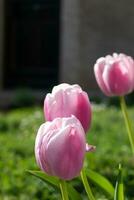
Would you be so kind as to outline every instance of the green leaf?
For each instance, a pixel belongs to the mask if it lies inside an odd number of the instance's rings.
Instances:
[[[78,193],[76,189],[74,189],[72,185],[68,184],[67,183],[67,188],[69,196],[71,200],[82,200],[82,198],[79,193]]]
[[[122,168],[120,163],[119,166],[119,171],[116,183],[114,196],[114,200],[124,200],[124,194],[123,183],[122,172]]]
[[[50,176],[41,171],[39,171],[27,170],[28,173],[42,180],[43,181],[48,183],[59,189],[59,179],[56,177]],[[67,182],[67,186],[68,194],[71,200],[77,199],[78,200],[82,200],[82,198],[75,188],[73,188],[73,186]]]
[[[50,176],[45,173],[41,171],[39,171],[27,170],[28,173],[42,180],[43,181],[48,183],[54,186],[59,187],[59,179],[53,176]]]
[[[114,188],[113,186],[108,179],[107,179],[103,176],[94,171],[90,169],[86,169],[86,171],[85,169],[87,177],[102,189],[113,198],[114,196]]]

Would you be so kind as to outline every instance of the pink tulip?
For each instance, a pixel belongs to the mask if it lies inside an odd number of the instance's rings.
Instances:
[[[72,115],[76,116],[80,121],[82,124],[85,131],[86,133],[89,128],[91,123],[91,106],[87,93],[83,91],[79,85],[71,85],[64,83],[63,84],[53,87],[52,93],[47,94],[45,99],[44,102],[44,109],[45,119],[49,121],[51,121],[57,117],[69,117]]]
[[[113,56],[108,55],[105,57],[99,58],[96,62],[95,66],[94,67],[95,76],[98,84],[102,91],[108,96],[120,96],[125,95],[133,91],[134,89],[134,61],[131,57],[124,54],[120,54],[114,53]]]
[[[86,149],[85,135],[84,130],[81,124],[78,119],[74,116],[73,116],[69,118],[57,118],[50,122],[47,122],[41,125],[38,131],[35,143],[35,154],[37,162],[40,168],[49,175],[56,176],[62,179],[69,180],[73,178],[79,174],[82,168]]]

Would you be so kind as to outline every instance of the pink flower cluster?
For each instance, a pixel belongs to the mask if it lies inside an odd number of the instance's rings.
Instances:
[[[41,125],[38,131],[35,143],[35,154],[37,163],[41,169],[48,174],[53,176],[57,176],[62,179],[69,180],[73,178],[79,174],[82,168],[86,149],[91,150],[92,148],[90,145],[86,144],[86,140],[85,136],[91,124],[91,118],[92,114],[91,109],[91,105],[87,93],[83,91],[79,85],[71,85],[64,83],[53,88],[52,93],[47,94],[44,103],[44,115],[47,122]],[[120,96],[128,94],[134,90],[134,60],[130,57],[124,54],[120,54],[114,53],[111,57],[110,55],[98,59],[94,67],[95,76],[98,84],[102,91],[108,96]]]
[[[91,146],[86,144],[85,134],[89,128],[91,123],[91,105],[87,93],[82,90],[80,86],[76,85],[70,85],[65,83],[54,87],[51,94],[47,94],[44,103],[44,114],[47,122],[41,125],[38,131],[35,143],[35,154],[37,163],[41,169],[48,174],[53,176],[57,176],[62,179],[69,180],[77,176],[80,172],[82,168],[86,150],[92,150]]]

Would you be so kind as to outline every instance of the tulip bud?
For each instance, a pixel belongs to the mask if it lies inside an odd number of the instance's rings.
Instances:
[[[134,61],[131,57],[124,54],[120,54],[114,53],[113,56],[108,55],[108,56],[100,58],[96,61],[96,63],[94,67],[95,76],[98,84],[102,91],[108,96],[120,96],[125,95],[133,91],[134,89]]]
[[[44,102],[44,109],[45,119],[49,121],[51,121],[57,117],[69,117],[72,115],[76,116],[80,121],[86,133],[89,128],[91,123],[91,106],[87,93],[83,91],[79,85],[71,85],[64,83],[63,84],[53,87],[52,93],[47,94],[45,99]]]
[[[86,149],[86,145],[84,129],[78,119],[74,116],[73,116],[69,118],[57,118],[50,122],[47,122],[41,125],[38,131],[35,143],[35,152],[36,160],[40,168],[49,175],[56,176],[62,179],[69,180],[77,176],[80,172],[82,168]]]

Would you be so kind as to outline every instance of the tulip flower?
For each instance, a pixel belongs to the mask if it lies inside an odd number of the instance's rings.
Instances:
[[[80,121],[86,133],[89,128],[91,123],[91,105],[88,96],[86,92],[82,90],[80,86],[75,84],[76,85],[71,85],[64,83],[63,84],[53,87],[52,93],[48,93],[44,101],[44,109],[45,119],[49,121],[51,121],[57,117],[69,117],[72,115],[76,116]]]
[[[77,176],[80,172],[82,168],[85,154],[86,145],[84,129],[78,119],[74,116],[67,118],[57,118],[50,122],[50,121],[45,123],[41,125],[38,131],[35,143],[35,152],[36,160],[40,168],[49,175],[56,176],[64,180],[69,180]]]
[[[95,65],[94,68],[95,76],[98,84],[101,89],[104,93],[105,95],[110,96],[122,96],[127,94],[133,91],[134,89],[134,61],[131,57],[124,54],[120,54],[115,53],[114,52],[112,56],[108,55],[106,57],[102,57],[97,60]]]

